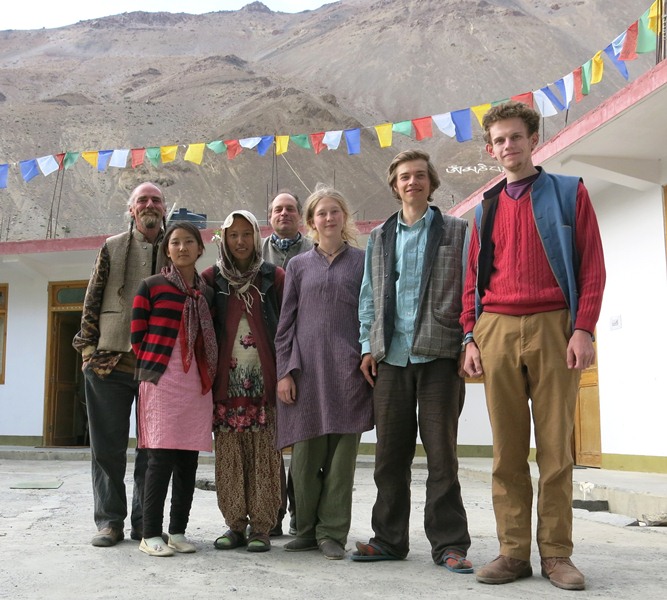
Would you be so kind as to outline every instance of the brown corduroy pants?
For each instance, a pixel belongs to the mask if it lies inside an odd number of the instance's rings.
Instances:
[[[518,317],[483,312],[474,329],[474,338],[480,350],[484,373],[486,398],[493,436],[493,455],[492,495],[501,555],[529,561],[531,544],[531,519],[533,492],[528,461],[531,436],[531,411],[534,430],[539,475],[537,509],[537,542],[541,557],[569,557],[572,553],[572,437],[580,371],[567,368],[566,351],[571,332],[569,310],[561,310]]]

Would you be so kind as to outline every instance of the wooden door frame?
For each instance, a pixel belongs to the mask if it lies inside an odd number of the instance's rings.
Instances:
[[[55,401],[55,369],[58,361],[53,354],[57,344],[55,328],[57,314],[67,312],[82,312],[84,303],[63,303],[58,301],[58,291],[65,289],[87,288],[88,280],[75,280],[70,281],[48,282],[48,308],[47,331],[46,358],[45,372],[43,429],[42,442],[43,446],[52,446],[54,439]]]

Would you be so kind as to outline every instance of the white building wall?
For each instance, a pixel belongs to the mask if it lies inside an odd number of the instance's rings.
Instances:
[[[47,279],[31,270],[24,268],[18,263],[0,264],[0,281],[8,284],[7,335],[5,374],[5,383],[0,386],[0,435],[13,436],[41,436],[43,432],[44,395],[48,306]]]
[[[657,186],[648,192],[642,193],[615,186],[594,199],[602,236],[607,270],[607,281],[601,314],[597,329],[599,372],[602,452],[613,454],[667,456],[667,350],[667,269],[665,257],[665,231],[662,203],[662,190]]]
[[[484,385],[481,383],[470,383],[466,385],[466,398],[464,408],[459,420],[459,426],[458,445],[492,446],[492,437],[488,413],[486,407],[486,401],[484,391]]]

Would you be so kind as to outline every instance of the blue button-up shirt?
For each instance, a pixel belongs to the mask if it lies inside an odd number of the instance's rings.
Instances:
[[[415,330],[415,323],[419,307],[419,297],[423,265],[423,259],[429,231],[433,218],[433,211],[427,209],[424,215],[410,227],[402,219],[402,210],[398,216],[396,230],[396,246],[394,267],[396,274],[396,312],[394,316],[394,332],[384,361],[395,366],[407,366],[408,362],[417,363],[429,362],[434,358],[417,356],[410,353]],[[372,238],[369,238],[366,253],[366,265],[360,293],[360,342],[362,346],[362,354],[370,353],[370,327],[375,317],[372,286],[371,259],[373,248]]]

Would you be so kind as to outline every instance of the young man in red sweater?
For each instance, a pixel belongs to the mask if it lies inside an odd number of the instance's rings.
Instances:
[[[507,178],[486,193],[476,212],[465,282],[461,322],[464,333],[464,370],[471,377],[483,376],[492,431],[494,454],[492,492],[500,549],[499,557],[477,571],[478,582],[502,585],[533,574],[530,562],[532,489],[528,458],[531,433],[531,402],[539,471],[537,541],[541,559],[541,574],[559,588],[575,590],[585,589],[584,577],[569,559],[572,553],[572,458],[571,443],[580,373],[594,362],[593,332],[599,315],[605,280],[603,252],[596,218],[587,191],[579,178],[549,174],[533,164],[531,155],[539,140],[539,114],[525,104],[509,102],[492,108],[483,119],[487,151],[503,166]]]

